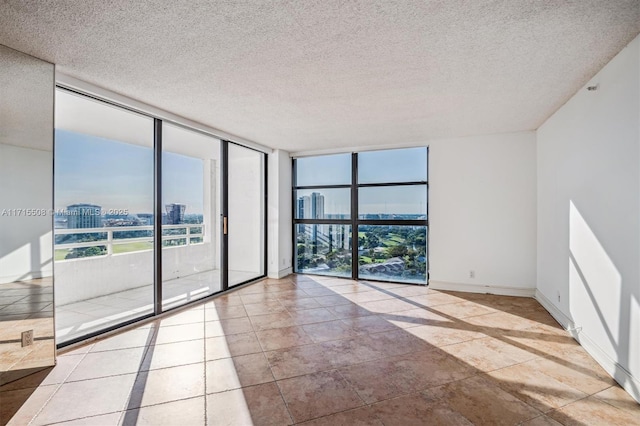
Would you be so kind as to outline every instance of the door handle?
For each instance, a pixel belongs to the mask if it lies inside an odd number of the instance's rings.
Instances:
[[[225,217],[223,217],[223,234],[226,235],[228,234],[228,219],[225,215]]]

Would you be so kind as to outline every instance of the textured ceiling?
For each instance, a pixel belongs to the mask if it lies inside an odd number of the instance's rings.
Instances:
[[[297,151],[421,142],[437,138],[535,129],[640,32],[640,0],[507,0],[501,1],[423,0],[223,1],[167,0],[133,1],[129,0],[25,1],[0,0],[0,43],[57,64],[60,71],[199,122],[275,148]]]

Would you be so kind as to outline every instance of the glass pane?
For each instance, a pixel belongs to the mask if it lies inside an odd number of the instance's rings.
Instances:
[[[334,188],[332,189],[308,190],[295,190],[295,197],[296,201],[295,210],[295,219],[350,219],[350,194],[351,190],[348,188]]]
[[[163,245],[162,257],[163,275],[163,310],[180,305],[204,297],[221,290],[219,252],[219,200],[218,193],[220,140],[177,126],[163,123],[162,185],[164,210],[162,223]]]
[[[418,182],[427,180],[427,147],[365,152],[358,153],[358,184],[375,183]]]
[[[54,195],[55,207],[55,270],[56,334],[58,343],[71,340],[153,312],[154,283],[153,260],[153,119],[58,89],[56,94]]]
[[[427,189],[426,185],[411,185],[409,186],[371,187],[363,187],[358,189],[359,203],[358,211],[360,219],[381,219],[404,220],[425,220],[427,215]]]
[[[358,229],[358,244],[359,278],[386,281],[391,281],[426,284],[427,258],[426,254],[427,242],[427,226],[383,226],[361,225]]]
[[[265,186],[264,177],[264,155],[256,151],[235,145],[230,143],[228,153],[228,191],[229,195],[228,234],[229,286],[241,283],[265,275],[264,266],[264,230],[265,226],[264,219],[265,206],[264,201]]]
[[[351,277],[352,266],[351,261],[351,225],[312,225],[296,224],[296,272],[336,276]]]
[[[329,185],[349,185],[351,182],[351,154],[332,155],[296,158],[296,186]]]

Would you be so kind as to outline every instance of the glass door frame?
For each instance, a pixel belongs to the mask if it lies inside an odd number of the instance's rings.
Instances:
[[[256,280],[267,277],[268,257],[268,155],[261,151],[239,144],[226,140],[221,140],[221,163],[222,167],[221,172],[221,212],[220,216],[221,254],[221,280],[223,292],[228,290]],[[262,265],[263,273],[260,275],[230,286],[229,283],[229,238],[228,229],[229,207],[229,148],[230,144],[259,153],[263,156],[262,159],[264,166],[264,173],[262,177],[264,185],[263,196],[264,209],[263,210],[263,254]]]
[[[54,89],[65,91],[121,109],[145,116],[153,119],[153,210],[154,214],[153,227],[154,232],[153,249],[153,312],[142,315],[60,343],[56,341],[56,348],[58,349],[86,341],[100,335],[114,331],[177,309],[182,309],[190,305],[201,303],[232,288],[267,277],[268,256],[268,153],[242,144],[227,140],[208,132],[201,130],[171,119],[161,118],[152,113],[101,97],[57,82]],[[221,198],[219,230],[220,234],[220,266],[221,290],[199,299],[163,310],[163,291],[162,262],[163,246],[162,231],[163,197],[162,185],[163,123],[171,124],[215,138],[220,141],[221,161],[220,159],[221,176],[219,189]],[[224,218],[228,217],[229,175],[228,150],[230,144],[260,153],[264,165],[263,186],[263,200],[264,206],[263,229],[264,241],[262,265],[263,274],[234,285],[230,287],[228,281],[228,234],[224,232]]]

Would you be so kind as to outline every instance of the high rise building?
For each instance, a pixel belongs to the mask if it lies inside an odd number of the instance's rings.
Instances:
[[[311,201],[311,218],[316,219],[324,219],[324,197],[321,193],[313,192],[310,197]]]
[[[102,227],[101,206],[89,204],[75,204],[67,206],[67,228],[71,229],[84,228],[98,228]]]
[[[167,224],[180,224],[184,223],[184,214],[186,210],[186,205],[184,204],[173,203],[165,205],[167,215],[166,216],[166,220]]]

